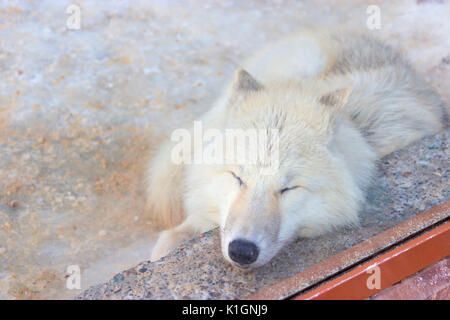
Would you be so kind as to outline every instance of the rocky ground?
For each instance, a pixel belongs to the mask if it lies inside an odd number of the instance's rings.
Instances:
[[[0,1],[0,298],[15,299],[52,298],[72,298],[91,286],[107,281],[116,274],[148,259],[155,236],[143,208],[142,175],[149,152],[170,130],[206,111],[235,68],[246,55],[266,43],[307,26],[340,24],[354,28],[366,28],[367,3],[360,1],[240,1],[236,0],[146,1],[77,1],[81,19],[80,29],[73,29],[70,24],[72,13],[66,12],[72,1]],[[140,264],[143,275],[141,284],[124,276],[118,285],[116,297],[230,297],[241,296],[254,291],[257,283],[267,285],[377,232],[448,198],[448,137],[442,134],[381,163],[381,193],[371,201],[363,222],[363,231],[346,231],[339,235],[295,244],[281,254],[272,266],[252,274],[238,274],[224,265],[216,249],[218,237],[214,233],[192,243],[193,249],[184,250],[164,262],[172,266]],[[450,104],[450,40],[448,36],[450,9],[449,1],[370,1],[380,7],[381,29],[372,31],[396,46],[402,47],[411,61],[444,98]],[[68,290],[65,285],[68,265],[79,265],[82,273],[81,290]],[[110,296],[115,287],[110,283],[82,294],[85,298]],[[222,274],[234,277],[234,282],[209,291],[201,286],[227,280]],[[197,273],[197,280],[187,283],[175,264]],[[200,249],[209,252],[210,260],[189,265]],[[191,251],[191,258],[181,259]]]

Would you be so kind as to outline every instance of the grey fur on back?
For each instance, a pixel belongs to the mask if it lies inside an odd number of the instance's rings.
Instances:
[[[424,136],[434,134],[448,125],[448,117],[446,107],[438,95],[413,68],[400,52],[376,39],[365,34],[344,34],[331,34],[331,39],[340,50],[333,64],[327,73],[326,80],[340,82],[345,81],[351,88],[352,92],[349,98],[348,106],[344,109],[351,119],[378,153],[382,156],[401,148]]]

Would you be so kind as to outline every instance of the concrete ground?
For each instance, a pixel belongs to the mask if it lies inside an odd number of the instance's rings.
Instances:
[[[171,130],[207,110],[239,62],[252,51],[264,44],[307,26],[339,24],[355,28],[366,28],[367,3],[360,1],[240,1],[236,0],[148,1],[77,1],[81,16],[80,30],[70,29],[71,13],[66,12],[72,1],[0,1],[0,298],[15,299],[46,298],[72,298],[92,285],[101,284],[120,272],[148,259],[155,237],[143,207],[142,178],[148,152]],[[369,199],[370,212],[377,212],[365,219],[370,232],[346,231],[336,237],[342,239],[343,246],[335,245],[331,234],[308,248],[321,252],[301,267],[360,241],[370,234],[448,199],[448,138],[445,132],[381,163],[380,187],[390,191]],[[450,40],[448,36],[450,9],[449,1],[370,1],[380,7],[382,29],[373,31],[394,45],[403,48],[411,61],[449,105],[450,99]],[[273,272],[267,283],[285,277],[296,269],[275,269],[251,276],[235,276],[242,283],[230,285],[236,295],[255,290],[253,283]],[[69,265],[79,265],[82,273],[81,290],[68,290],[65,285]],[[220,256],[210,248],[214,261],[195,270],[236,272],[221,268]],[[295,264],[299,256],[284,250],[280,256]],[[390,209],[386,217],[382,213],[383,208]],[[207,236],[214,243],[215,236]]]

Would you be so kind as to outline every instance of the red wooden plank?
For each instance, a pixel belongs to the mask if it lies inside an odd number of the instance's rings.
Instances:
[[[372,296],[371,299],[378,300],[450,300],[450,255],[448,257],[407,278],[396,284]]]
[[[297,299],[365,299],[401,280],[444,258],[450,254],[450,222],[447,222],[377,257],[310,291],[295,298]]]

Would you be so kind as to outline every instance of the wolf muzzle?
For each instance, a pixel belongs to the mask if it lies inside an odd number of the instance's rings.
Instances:
[[[228,248],[228,254],[231,260],[244,267],[249,265],[256,261],[258,257],[259,253],[259,249],[256,244],[250,241],[243,239],[237,239],[230,242]]]

